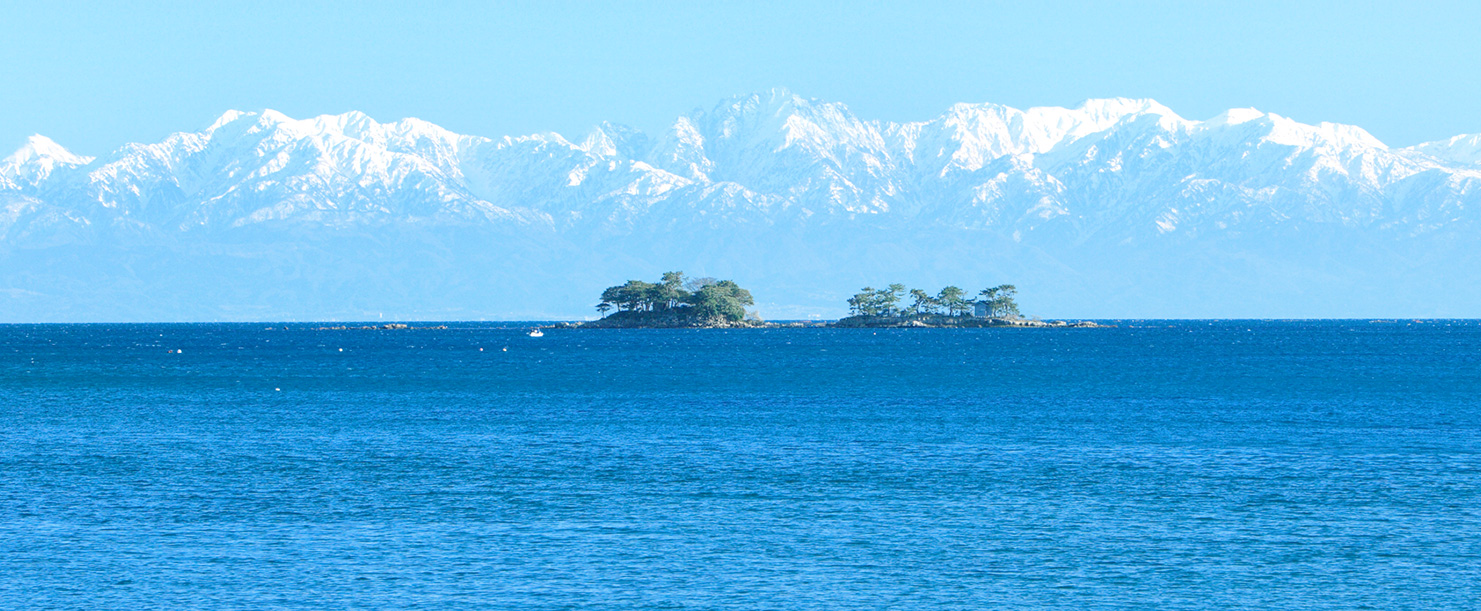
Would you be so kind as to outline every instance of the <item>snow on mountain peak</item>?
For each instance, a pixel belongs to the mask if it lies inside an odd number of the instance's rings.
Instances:
[[[693,180],[709,182],[708,174],[714,167],[713,163],[705,154],[705,139],[694,122],[688,116],[681,116],[658,140],[657,144],[650,149],[648,160],[654,166]]]
[[[1274,123],[1274,128],[1266,140],[1273,142],[1295,146],[1316,147],[1323,147],[1339,149],[1365,149],[1370,148],[1387,149],[1384,144],[1365,130],[1356,126],[1327,122],[1322,122],[1315,125],[1303,124],[1292,119],[1272,113],[1268,115]]]
[[[1456,136],[1446,140],[1423,143],[1403,150],[1410,153],[1418,153],[1445,163],[1449,163],[1481,169],[1481,134],[1468,134]]]
[[[809,122],[828,124],[857,121],[845,104],[801,96],[784,87],[777,87],[765,91],[742,96],[737,96],[717,106],[713,114],[735,119],[743,115],[777,120],[784,123],[792,117],[798,117]]]
[[[652,203],[688,187],[735,183],[751,198],[772,198],[815,214],[889,213],[904,216],[956,206],[995,184],[995,207],[1024,196],[1063,210],[1076,211],[1074,197],[1101,204],[1122,201],[1151,209],[1196,192],[1187,185],[1229,185],[1228,202],[1256,201],[1273,185],[1325,185],[1313,199],[1344,190],[1372,194],[1424,169],[1481,161],[1481,136],[1427,145],[1396,155],[1360,127],[1329,123],[1310,125],[1253,109],[1232,109],[1204,122],[1188,121],[1153,99],[1091,98],[1071,108],[1043,106],[1023,110],[996,104],[955,104],[937,118],[917,123],[862,121],[842,104],[801,97],[782,87],[727,99],[679,119],[657,139],[625,126],[603,122],[575,144],[555,132],[492,140],[457,134],[414,117],[383,124],[359,111],[296,120],[273,110],[225,112],[203,132],[175,134],[159,144],[126,146],[87,176],[104,207],[179,205],[183,211],[197,198],[230,214],[254,213],[248,206],[271,208],[289,200],[302,211],[363,207],[377,210],[432,209],[439,205],[527,207],[545,212],[567,208],[575,215],[613,196]],[[38,136],[0,166],[8,182],[36,184],[58,165],[82,165],[90,162]],[[174,189],[167,198],[150,196],[152,189]]]
[[[777,150],[798,146],[816,153],[847,145],[849,141],[861,139],[878,139],[878,134],[851,114],[844,104],[801,97],[784,88],[774,88],[768,91],[730,98],[708,112],[696,112],[694,120],[699,130],[712,140],[729,142],[728,148]]]
[[[805,109],[811,106],[810,101],[797,95],[782,86],[746,95],[735,96],[721,103],[717,108],[726,108],[729,114],[759,114],[773,116],[789,114],[799,108]]]
[[[607,122],[603,122],[591,130],[580,146],[590,154],[602,157],[620,157],[632,160],[641,160],[647,157],[650,146],[649,136],[629,126]]]
[[[1203,123],[1210,126],[1227,126],[1238,125],[1266,117],[1266,113],[1251,107],[1244,108],[1231,108]]]
[[[48,137],[38,134],[28,137],[24,144],[4,161],[22,163],[35,160],[46,159],[51,159],[64,163],[79,165],[88,163],[92,158],[75,155]]]
[[[1253,108],[1236,108],[1228,110],[1198,125],[1206,130],[1241,126],[1241,130],[1253,129],[1262,133],[1261,141],[1307,149],[1316,148],[1331,152],[1357,152],[1369,149],[1387,149],[1386,145],[1360,127],[1338,123],[1322,122],[1315,125],[1306,124],[1275,113],[1266,113]],[[1250,133],[1245,130],[1238,133]]]
[[[73,167],[85,165],[92,162],[93,158],[74,154],[52,140],[38,133],[29,137],[24,144],[13,153],[0,161],[0,175],[12,181],[32,183],[47,179],[58,166]]]
[[[295,120],[282,113],[269,109],[250,111],[230,110],[222,114],[209,126],[204,130],[195,134],[185,133],[181,136],[194,136],[212,140],[234,140],[245,136],[249,137],[254,134],[271,133],[279,131],[282,126],[295,124]]]
[[[0,249],[108,244],[155,254],[166,243],[178,254],[137,286],[184,277],[182,295],[238,274],[219,270],[271,270],[272,285],[252,285],[241,300],[288,292],[353,303],[360,287],[402,283],[411,302],[428,304],[444,274],[453,293],[485,282],[477,309],[512,294],[520,282],[547,282],[581,266],[599,283],[638,267],[709,266],[708,274],[739,262],[801,279],[792,289],[861,270],[887,278],[951,269],[951,280],[1010,276],[1071,287],[1102,277],[1110,283],[1064,303],[1095,303],[1107,294],[1151,294],[1137,287],[1146,265],[1125,256],[1145,252],[1189,272],[1166,287],[1208,276],[1218,286],[1256,277],[1260,291],[1306,248],[1326,262],[1339,247],[1357,254],[1384,240],[1420,255],[1356,261],[1359,272],[1392,258],[1404,279],[1413,275],[1412,260],[1445,261],[1444,252],[1425,254],[1425,244],[1459,244],[1453,252],[1472,258],[1481,221],[1481,134],[1392,151],[1361,128],[1333,123],[1308,124],[1254,109],[1232,109],[1206,121],[1187,121],[1152,99],[1093,98],[1070,108],[958,104],[929,120],[905,123],[858,119],[842,104],[807,98],[781,88],[727,99],[680,117],[653,138],[625,126],[603,123],[574,141],[552,132],[494,139],[458,134],[414,117],[382,123],[359,111],[295,119],[271,110],[225,112],[203,131],[174,133],[159,143],[125,145],[100,162],[73,154],[39,135],[0,162]],[[1235,255],[1238,265],[1195,269],[1207,243]],[[214,247],[255,243],[306,246],[305,257],[248,256],[278,249]],[[25,271],[1,279],[18,287],[48,274]],[[1311,268],[1288,277],[1299,292],[1309,284]],[[200,252],[215,252],[238,267],[205,268],[213,259]],[[62,307],[89,294],[55,290]],[[286,292],[281,278],[319,278]],[[1246,272],[1251,260],[1273,261],[1272,267]],[[98,261],[138,259],[98,251]],[[1386,286],[1356,275],[1350,286]],[[68,278],[45,291],[89,282]],[[1461,257],[1456,268],[1471,272],[1476,262]],[[140,303],[160,303],[152,291]]]
[[[918,161],[934,158],[945,162],[939,173],[949,173],[956,170],[974,171],[994,160],[1011,156],[1044,154],[1062,145],[1096,133],[1103,132],[1122,122],[1147,115],[1154,115],[1163,130],[1173,130],[1188,125],[1186,121],[1164,106],[1151,99],[1107,98],[1086,100],[1074,108],[1054,107],[1034,107],[1024,110],[996,104],[955,104],[941,117],[925,123],[901,125],[892,131],[902,134],[919,132],[919,138],[902,143]]]
[[[225,112],[221,115],[212,123],[207,127],[206,132],[212,132],[226,125],[236,121],[245,116],[255,116],[255,113],[250,113],[233,109]]]
[[[1072,110],[1082,115],[1087,126],[1094,126],[1103,129],[1121,121],[1127,117],[1148,114],[1170,117],[1181,120],[1177,114],[1167,107],[1149,98],[1138,99],[1118,97],[1087,99]],[[1062,109],[1046,107],[1045,111]],[[1030,109],[1031,112],[1039,109]]]

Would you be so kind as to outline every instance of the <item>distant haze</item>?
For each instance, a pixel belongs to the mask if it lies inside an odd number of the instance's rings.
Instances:
[[[1465,135],[1411,147],[1391,148],[1358,126],[1306,123],[1247,107],[1191,120],[1150,99],[1095,99],[1071,108],[959,104],[921,122],[895,123],[859,118],[844,105],[773,89],[690,112],[653,134],[610,123],[573,138],[553,133],[497,138],[462,135],[414,118],[384,124],[360,112],[297,120],[273,111],[227,112],[210,125],[91,159],[38,135],[0,163],[0,321],[536,319],[587,317],[601,287],[670,270],[733,279],[752,291],[764,318],[838,317],[853,290],[895,282],[928,289],[1017,284],[1025,313],[1056,317],[1476,317],[1481,307],[1481,136]]]

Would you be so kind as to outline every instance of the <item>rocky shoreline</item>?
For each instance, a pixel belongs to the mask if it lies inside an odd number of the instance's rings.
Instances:
[[[902,319],[854,316],[834,321],[793,321],[769,322],[754,320],[730,321],[722,318],[701,320],[691,319],[648,319],[611,317],[583,322],[561,322],[531,325],[531,328],[548,329],[768,329],[791,328],[1100,328],[1115,327],[1088,321],[1079,321],[985,318],[965,318],[936,320],[926,319]],[[448,329],[446,325],[414,326],[403,323],[388,323],[373,325],[344,325],[312,327],[313,330],[328,331],[355,330],[429,330]]]
[[[722,319],[710,320],[678,320],[668,319],[642,320],[629,318],[617,320],[609,318],[583,322],[564,322],[545,326],[545,328],[566,329],[765,329],[788,328],[1101,328],[1114,327],[1089,321],[1077,321],[992,318],[978,318],[904,319],[854,316],[834,321],[802,321],[768,322],[754,320],[730,321]]]
[[[828,326],[838,328],[980,328],[1003,327],[1032,328],[1100,328],[1109,326],[1089,321],[1038,320],[1019,318],[931,316],[911,317],[851,316],[833,322]]]
[[[670,318],[641,319],[635,318],[620,318],[614,316],[580,323],[559,323],[550,327],[555,328],[612,329],[724,329],[747,328],[776,328],[783,325],[752,320],[731,321],[722,318],[704,319]]]
[[[421,327],[413,326],[403,323],[389,323],[377,325],[351,326],[346,325],[314,327],[315,330],[408,330],[447,329],[447,325],[425,326]]]

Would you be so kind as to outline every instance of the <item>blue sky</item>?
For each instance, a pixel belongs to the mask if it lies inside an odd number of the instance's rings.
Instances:
[[[1481,130],[1481,2],[1101,2],[914,2],[908,3],[756,2],[715,5],[695,2],[531,3],[442,2],[429,9],[410,2],[257,2],[118,3],[6,2],[0,8],[0,146],[7,153],[33,132],[47,134],[80,154],[102,154],[128,141],[156,141],[173,131],[201,129],[224,110],[273,108],[297,117],[359,109],[385,121],[413,115],[464,133],[494,136],[552,130],[577,136],[604,119],[657,130],[681,113],[738,94],[781,85],[807,96],[843,102],[865,119],[924,120],[956,102],[997,102],[1015,106],[1072,105],[1088,97],[1153,97],[1190,119],[1205,119],[1227,108],[1251,106],[1310,122],[1326,120],[1361,125],[1392,146],[1402,146]]]

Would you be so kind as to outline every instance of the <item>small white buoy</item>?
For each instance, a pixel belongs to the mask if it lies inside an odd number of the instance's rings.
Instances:
[[[343,352],[343,348],[339,348],[338,350],[339,352]]]
[[[483,348],[479,348],[480,353],[481,352],[485,350]]]
[[[506,347],[502,349],[502,351],[507,352],[507,347]]]
[[[281,391],[281,389],[280,388],[276,388],[273,390],[277,391]]]

